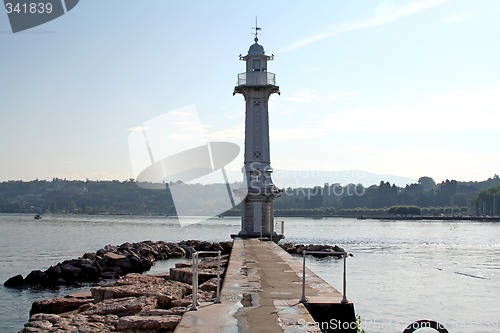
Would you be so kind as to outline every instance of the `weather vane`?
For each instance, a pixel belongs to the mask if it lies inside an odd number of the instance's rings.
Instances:
[[[255,30],[255,36],[254,41],[257,42],[258,42],[258,37],[259,33],[258,33],[260,29],[262,28],[258,27],[257,20],[257,15],[256,17],[256,21],[255,28],[251,28]]]

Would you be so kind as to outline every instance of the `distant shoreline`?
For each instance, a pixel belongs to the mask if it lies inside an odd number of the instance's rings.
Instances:
[[[500,222],[500,216],[433,216],[429,215],[401,216],[383,215],[379,216],[367,215],[368,216],[360,215],[282,215],[275,215],[275,220],[282,220],[288,218],[309,218],[313,219],[336,218],[348,218],[362,220],[380,220],[403,221],[463,221],[486,222]],[[62,213],[49,213],[40,215],[45,216],[68,216],[72,215],[77,216],[85,215],[92,216],[117,216],[154,217],[175,218],[178,216],[174,215],[159,215],[137,214],[124,214],[120,213],[110,214],[96,214]],[[216,218],[237,218],[241,215],[224,214],[217,216],[206,216],[207,219]],[[12,214],[29,215],[32,213],[0,213],[1,214]],[[186,216],[198,217],[201,215],[187,215]]]
[[[408,217],[400,216],[360,216],[356,219],[387,220],[394,220],[398,221],[407,220],[419,220],[442,221],[467,221],[488,222],[500,222],[500,217],[496,216],[497,217],[483,216],[406,216]]]

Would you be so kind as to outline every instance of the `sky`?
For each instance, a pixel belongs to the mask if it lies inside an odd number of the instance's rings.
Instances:
[[[282,94],[271,95],[269,115],[272,165],[276,175],[282,170],[327,171],[358,170],[403,176],[416,180],[422,176],[432,177],[437,183],[446,179],[482,181],[500,172],[500,155],[497,148],[500,126],[500,2],[495,0],[331,1],[257,1],[247,2],[150,0],[146,1],[84,0],[64,16],[24,32],[12,33],[6,13],[0,13],[0,181],[62,178],[99,180],[136,178],[129,142],[130,135],[148,121],[187,107],[194,108],[205,140],[231,142],[244,147],[244,98],[240,95],[232,96],[238,73],[245,72],[245,63],[239,60],[253,42],[256,15],[260,29],[259,42],[274,58],[267,70],[274,73]],[[238,172],[244,162],[241,152],[225,169]]]

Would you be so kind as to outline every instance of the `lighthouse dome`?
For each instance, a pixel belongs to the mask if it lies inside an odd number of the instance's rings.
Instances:
[[[248,53],[248,55],[265,55],[264,48],[256,42],[250,46]]]

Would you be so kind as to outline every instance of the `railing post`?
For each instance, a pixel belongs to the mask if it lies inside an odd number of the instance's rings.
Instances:
[[[343,255],[344,259],[344,263],[343,276],[343,297],[341,303],[345,304],[348,303],[346,296],[346,264],[347,254],[345,251]]]
[[[195,252],[192,255],[192,304],[190,310],[191,311],[197,311],[197,305],[198,301],[197,300],[198,286],[198,282],[197,265],[198,267],[197,258],[198,254],[199,253]]]
[[[303,250],[303,257],[302,280],[302,296],[300,302],[303,303],[307,302],[307,300],[305,296],[305,260],[306,250]]]
[[[303,254],[302,283],[302,296],[300,302],[303,303],[307,302],[307,299],[305,295],[305,255],[308,254],[323,254],[338,255],[342,255],[343,259],[344,259],[343,266],[343,289],[342,294],[343,294],[341,302],[343,304],[349,303],[346,297],[346,261],[348,254],[347,252],[333,252],[313,251],[309,251],[303,250]]]
[[[217,278],[217,285],[216,298],[214,301],[214,303],[221,303],[220,296],[220,277],[221,259],[221,251],[219,250],[217,254],[218,254],[218,259]]]
[[[221,303],[220,297],[221,275],[221,250],[217,251],[199,251],[193,253],[192,276],[192,303],[190,311],[196,311],[199,304],[198,301],[198,270],[199,254],[208,253],[217,254],[218,265],[217,270],[217,286],[216,297],[213,303]]]

